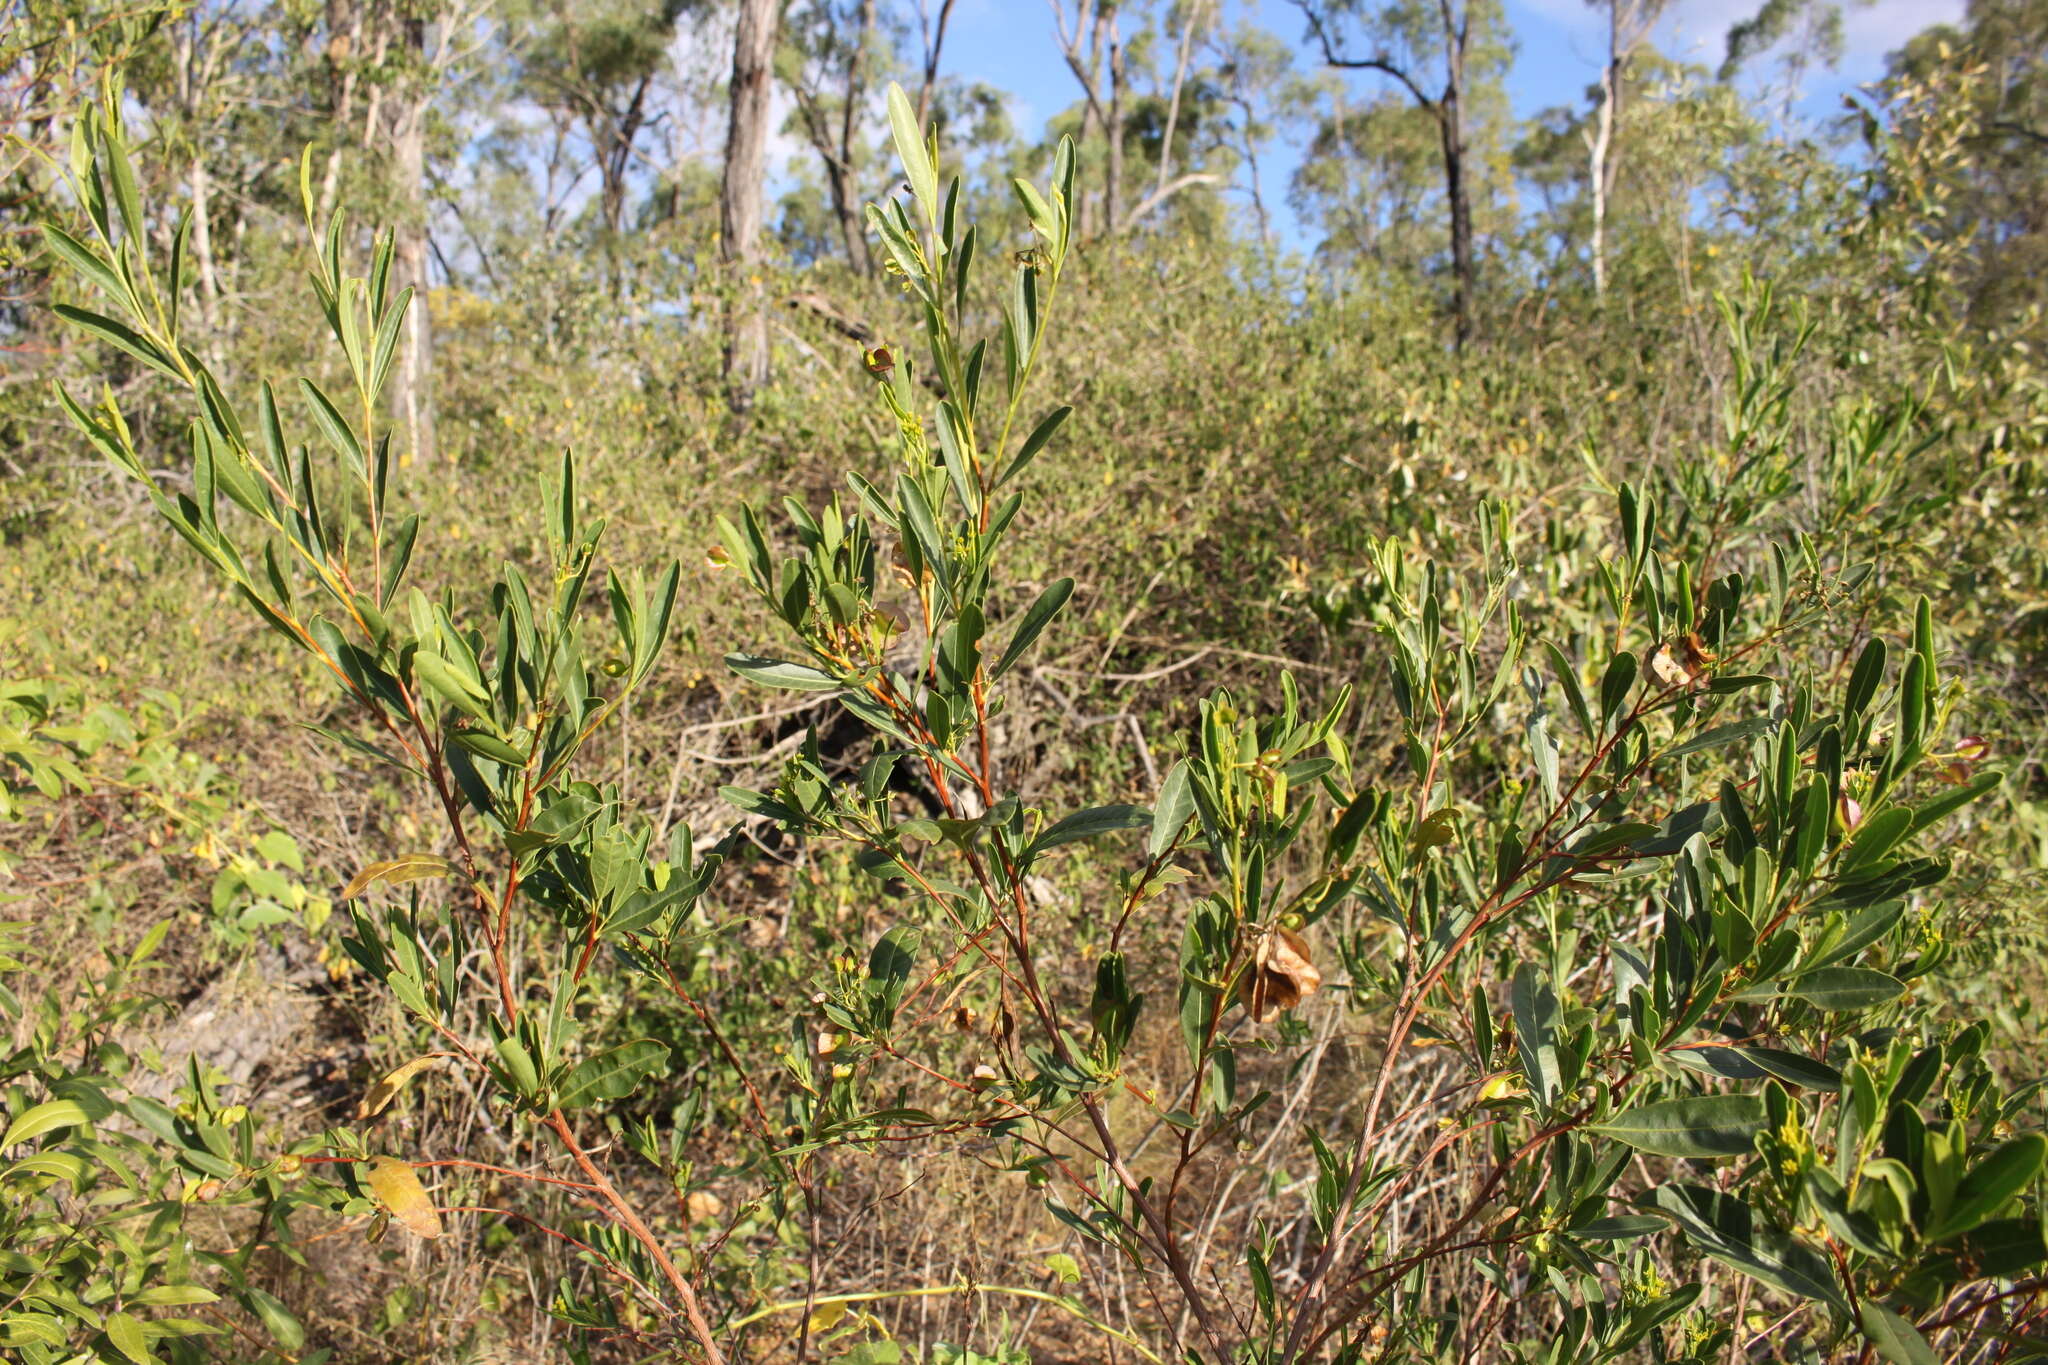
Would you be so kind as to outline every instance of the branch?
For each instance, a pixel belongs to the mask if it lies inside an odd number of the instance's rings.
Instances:
[[[1160,206],[1180,190],[1199,184],[1211,184],[1220,182],[1223,177],[1212,172],[1189,172],[1157,187],[1129,213],[1120,227],[1127,229],[1147,214]]]
[[[1309,0],[1291,0],[1308,20],[1312,34],[1317,40],[1323,52],[1326,65],[1336,69],[1359,70],[1374,70],[1391,77],[1405,87],[1420,107],[1433,113],[1437,112],[1441,102],[1428,96],[1408,73],[1385,54],[1367,59],[1348,58],[1340,55]]]

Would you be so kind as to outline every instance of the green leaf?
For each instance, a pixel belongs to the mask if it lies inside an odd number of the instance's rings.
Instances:
[[[59,1129],[87,1123],[89,1119],[86,1111],[78,1102],[71,1100],[53,1100],[31,1107],[12,1122],[0,1140],[0,1151]]]
[[[1894,1365],[1937,1365],[1937,1357],[1923,1336],[1899,1314],[1873,1300],[1866,1299],[1859,1305],[1858,1319],[1864,1333],[1882,1358]]]
[[[1966,784],[1946,793],[1914,810],[1909,835],[1930,827],[1958,809],[1976,800],[1996,788],[2004,781],[2005,773],[1998,771],[1986,771]]]
[[[304,1327],[279,1299],[263,1290],[252,1287],[242,1291],[238,1296],[247,1307],[262,1323],[275,1342],[286,1351],[295,1352],[303,1347],[305,1340]]]
[[[1896,978],[1876,969],[1848,967],[1826,967],[1807,973],[1784,986],[1783,993],[1828,1011],[1858,1010],[1882,1005],[1904,993],[1905,986]]]
[[[914,107],[899,84],[892,82],[889,88],[887,101],[895,149],[913,193],[931,221],[936,222],[939,208],[936,173],[917,121]]]
[[[43,224],[42,230],[47,246],[75,270],[92,281],[97,288],[113,300],[124,303],[128,302],[128,289],[110,265],[94,251],[55,225]]]
[[[1968,1231],[1984,1222],[2028,1186],[2038,1176],[2048,1153],[2048,1138],[2030,1133],[2008,1140],[1969,1169],[1956,1188],[1946,1213],[1925,1232],[1926,1240],[1935,1243]]]
[[[1561,1083],[1557,1052],[1556,1031],[1558,1004],[1554,991],[1539,977],[1533,963],[1523,962],[1517,966],[1511,983],[1510,1002],[1516,1025],[1516,1042],[1525,1078],[1538,1097],[1547,1105],[1555,1102]]]
[[[489,722],[489,698],[479,683],[463,675],[438,655],[422,650],[414,654],[412,662],[414,676],[441,699],[476,720]]]
[[[1777,718],[1767,715],[1714,727],[1695,735],[1665,752],[1665,758],[1674,758],[1718,747],[1769,732],[1778,725]]]
[[[1599,1219],[1571,1231],[1573,1235],[1594,1240],[1631,1240],[1662,1231],[1668,1226],[1665,1220],[1646,1215],[1623,1215]]]
[[[1619,1141],[1638,1150],[1666,1156],[1694,1158],[1743,1155],[1753,1151],[1755,1135],[1766,1125],[1763,1099],[1748,1095],[1712,1095],[1666,1100],[1628,1109],[1607,1122],[1589,1126],[1591,1131]]]
[[[176,370],[158,347],[124,324],[100,314],[66,304],[57,304],[52,310],[59,316],[133,356],[169,378],[184,383],[186,378]]]
[[[1055,409],[1039,422],[1026,439],[1016,456],[1002,472],[994,487],[1000,488],[1021,472],[1037,455],[1073,411],[1072,406],[1063,406]]]
[[[669,1054],[668,1045],[651,1039],[639,1039],[602,1052],[585,1060],[572,1070],[560,1088],[558,1102],[565,1111],[596,1102],[620,1099],[632,1092],[642,1080],[665,1064]]]
[[[116,1311],[107,1315],[103,1326],[109,1341],[123,1356],[139,1365],[148,1365],[153,1359],[147,1348],[147,1336],[142,1321],[130,1314]]]
[[[989,675],[991,681],[999,678],[1015,664],[1072,596],[1074,585],[1072,578],[1061,578],[1048,586],[1026,612],[1010,642]]]
[[[842,684],[837,678],[816,668],[791,662],[744,654],[735,653],[725,656],[725,663],[732,671],[749,680],[765,686],[800,691],[831,691],[840,689]]]
[[[1753,1208],[1738,1198],[1699,1186],[1668,1184],[1655,1191],[1655,1205],[1674,1217],[1686,1239],[1703,1253],[1787,1294],[1823,1302],[1845,1314],[1849,1307],[1823,1255],[1784,1232],[1763,1223]]]
[[[1147,856],[1155,862],[1173,845],[1196,808],[1188,764],[1183,760],[1174,765],[1162,784],[1153,814]]]
[[[1841,1073],[1825,1063],[1797,1053],[1761,1046],[1733,1049],[1770,1076],[1790,1084],[1819,1091],[1838,1092],[1842,1082]]]
[[[362,478],[366,468],[362,446],[353,430],[325,394],[310,380],[301,378],[298,382],[313,414],[315,423],[329,443],[348,463],[353,473]]]
[[[481,730],[466,729],[450,731],[450,738],[457,744],[473,753],[514,768],[523,768],[527,761],[527,756],[509,744],[493,735]]]
[[[1130,805],[1111,805],[1082,810],[1064,818],[1040,834],[1025,851],[1021,861],[1027,864],[1046,851],[1062,845],[1092,838],[1115,831],[1146,827],[1152,823],[1152,814],[1144,808]]]

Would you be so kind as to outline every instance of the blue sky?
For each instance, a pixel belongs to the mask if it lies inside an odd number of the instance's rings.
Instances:
[[[1059,55],[1048,0],[959,0],[943,53],[947,74],[984,81],[1011,92],[1021,133],[1037,134],[1045,119],[1078,98],[1078,87]],[[1596,79],[1604,52],[1605,16],[1582,0],[1504,0],[1518,48],[1508,84],[1516,113],[1524,116],[1550,106],[1577,102]],[[1844,16],[1847,49],[1838,70],[1814,72],[1807,79],[1794,117],[1823,119],[1838,111],[1842,93],[1881,74],[1885,55],[1927,25],[1960,17],[1964,0],[1850,0]],[[1654,39],[1666,54],[1716,67],[1729,26],[1753,11],[1760,0],[1674,0]],[[1251,16],[1291,42],[1302,36],[1301,14],[1283,0],[1224,0],[1228,16]],[[1285,185],[1300,157],[1298,148],[1278,147],[1266,174],[1266,196],[1280,213],[1282,237],[1298,245],[1302,234],[1284,207]],[[1755,63],[1746,83],[1757,94],[1775,71],[1769,59]],[[1381,79],[1363,72],[1351,78],[1364,90]]]

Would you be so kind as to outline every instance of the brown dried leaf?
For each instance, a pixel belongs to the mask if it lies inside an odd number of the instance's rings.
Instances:
[[[1251,969],[1246,973],[1241,990],[1242,1002],[1255,1023],[1263,1023],[1276,1014],[1293,1008],[1321,987],[1321,974],[1310,959],[1307,943],[1297,933],[1277,928],[1260,941]]]
[[[410,1164],[396,1157],[380,1156],[370,1160],[366,1178],[373,1195],[395,1219],[416,1236],[426,1239],[438,1238],[444,1233],[438,1212]]]
[[[412,1059],[396,1069],[370,1087],[358,1102],[354,1116],[358,1122],[373,1118],[388,1108],[412,1078],[443,1059],[437,1054]]]
[[[396,859],[372,863],[360,870],[349,882],[342,892],[342,900],[353,899],[375,884],[399,885],[418,880],[455,875],[455,868],[448,860],[429,854],[410,854]]]

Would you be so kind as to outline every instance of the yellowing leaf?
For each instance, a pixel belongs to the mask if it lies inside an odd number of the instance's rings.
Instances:
[[[342,894],[343,899],[354,899],[374,884],[398,885],[418,880],[454,875],[455,869],[447,860],[434,855],[412,854],[397,859],[372,863],[360,870],[345,887]]]
[[[437,1054],[411,1059],[377,1082],[367,1090],[359,1101],[354,1116],[357,1121],[369,1120],[384,1111],[395,1099],[414,1076],[438,1063],[442,1059]]]
[[[443,1232],[438,1213],[411,1165],[396,1157],[380,1156],[368,1162],[367,1181],[374,1196],[394,1218],[415,1235],[425,1239],[439,1238]]]

